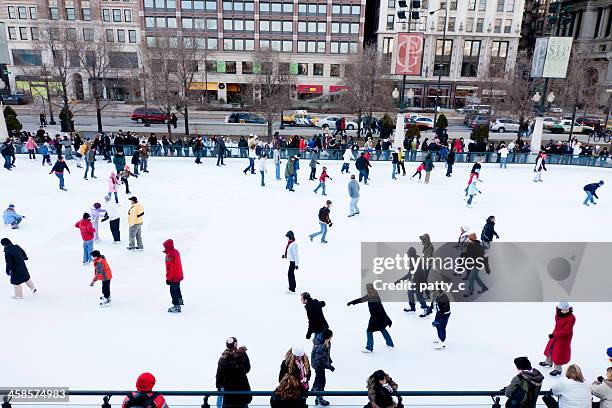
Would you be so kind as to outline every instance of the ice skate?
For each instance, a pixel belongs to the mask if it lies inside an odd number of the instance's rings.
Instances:
[[[365,348],[360,351],[363,353],[373,353],[373,350],[372,350]]]
[[[439,342],[435,345],[435,349],[440,350],[445,349],[445,346],[446,348],[445,342]]]
[[[181,313],[181,309],[180,305],[176,305],[168,309],[168,312],[171,313]]]
[[[111,301],[110,298],[103,298],[103,299],[100,303],[100,307],[107,307],[111,305]]]

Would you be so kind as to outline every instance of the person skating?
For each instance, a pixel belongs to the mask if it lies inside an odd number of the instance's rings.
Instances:
[[[287,162],[285,169],[286,186],[286,190],[291,191],[295,191],[293,187],[294,183],[294,176],[295,172],[294,163],[294,157],[291,157]]]
[[[145,408],[169,408],[163,396],[163,395],[152,391],[156,381],[155,377],[150,372],[145,372],[139,376],[136,382],[136,386],[137,392],[132,392],[127,395],[122,404],[122,408],[134,408],[138,407]]]
[[[427,282],[427,276],[421,262],[416,262],[417,267],[416,270],[409,272],[394,283],[399,284],[401,281],[410,280],[414,288],[407,291],[409,306],[410,307],[402,309],[406,312],[416,312],[415,296],[422,310],[421,317],[425,317],[431,314],[431,309],[427,306],[420,284]],[[419,257],[415,248],[410,246],[407,252],[407,258],[417,260]]]
[[[94,276],[90,284],[92,288],[97,281],[102,281],[102,297],[100,297],[100,306],[103,307],[110,306],[111,302],[111,298],[110,285],[112,277],[112,272],[104,255],[103,255],[97,250],[95,250],[90,253],[93,258]]]
[[[422,172],[425,166],[424,162],[421,162],[417,168],[416,168],[415,172],[411,177],[411,179],[415,177],[418,173],[419,179],[420,182],[422,176]]]
[[[312,242],[314,237],[319,236],[317,235],[322,235],[321,239],[321,243],[327,243],[326,238],[328,227],[331,227],[333,224],[330,218],[330,210],[332,205],[332,201],[326,200],[326,205],[319,210],[318,214],[318,218],[320,226],[320,231],[314,233],[309,235],[310,241]]]
[[[397,391],[398,386],[387,373],[382,370],[377,370],[367,379],[368,397],[369,402],[363,408],[395,408],[398,406],[393,399],[393,394]]]
[[[399,161],[399,152],[394,150],[391,154],[391,159],[392,175],[392,179],[395,180],[397,179],[395,175],[396,175],[398,169]]]
[[[424,169],[426,173],[425,175],[425,179],[424,184],[429,184],[430,177],[431,173],[434,168],[433,159],[431,153],[428,153],[425,158],[423,162],[424,166]]]
[[[288,289],[290,293],[295,293],[296,286],[295,271],[299,266],[299,259],[298,246],[296,242],[294,232],[290,230],[286,234],[285,236],[288,240],[286,245],[285,252],[282,256],[283,259],[287,259],[289,261],[288,272]]]
[[[118,150],[115,155],[113,159],[113,163],[115,167],[115,169],[117,173],[121,173],[125,167],[126,165],[126,161],[124,153],[122,150]]]
[[[45,164],[47,164],[52,165],[50,156],[49,151],[49,147],[48,143],[45,142],[40,148],[39,152],[42,156],[42,165],[44,168]],[[76,166],[79,167],[81,166]]]
[[[343,164],[341,170],[341,174],[346,173],[344,172],[349,173],[350,163],[351,160],[355,160],[355,159],[352,152],[350,148],[346,148],[343,155]]]
[[[135,146],[130,162],[134,169],[134,173],[135,175],[139,175],[139,170],[141,162],[140,159],[140,151],[139,146]]]
[[[593,204],[594,205],[598,204],[595,202],[593,197],[599,199],[599,198],[596,193],[596,190],[600,187],[604,185],[604,181],[602,180],[601,180],[597,183],[591,183],[584,186],[583,189],[587,195],[584,201],[583,200],[583,205],[589,206],[589,202]]]
[[[542,171],[547,171],[546,166],[546,160],[547,156],[544,152],[540,152],[537,157],[536,162],[534,169],[534,174],[535,172],[533,179],[534,182],[542,182]]]
[[[181,259],[179,251],[175,249],[173,240],[168,238],[163,244],[165,256],[166,278],[166,284],[169,285],[171,298],[173,306],[167,310],[172,313],[180,313],[183,301],[180,284],[183,279],[183,272]]]
[[[132,250],[136,249],[141,250],[145,248],[143,248],[141,231],[143,222],[144,210],[142,204],[138,203],[137,197],[133,196],[129,199],[131,206],[128,212],[129,238],[128,250]]]
[[[316,167],[319,163],[320,164],[317,160],[318,156],[316,150],[312,150],[311,158],[309,164],[310,170],[309,181],[311,181],[315,180],[316,176]]]
[[[498,150],[498,152],[500,159],[500,168],[507,168],[507,158],[509,154],[509,150],[505,145],[501,145],[503,146]]]
[[[329,178],[330,180],[334,180],[327,174],[327,167],[323,166],[322,172],[319,178],[319,183],[317,187],[315,188],[314,193],[316,194],[321,187],[322,189],[322,194],[323,196],[327,195],[326,192],[326,179]]]
[[[488,217],[481,233],[481,242],[485,252],[484,263],[485,270],[487,274],[491,273],[488,256],[486,256],[491,246],[493,239],[495,238],[499,239],[499,235],[495,230],[495,223],[496,221],[495,216],[492,215]]]
[[[251,368],[250,361],[247,352],[247,348],[243,346],[239,347],[236,337],[229,337],[226,341],[226,348],[219,359],[216,374],[216,388],[220,391],[249,391],[251,390],[247,375]],[[245,408],[252,400],[252,396],[248,395],[226,395],[222,397],[222,404],[216,404],[220,406],[227,408]]]
[[[325,328],[320,333],[316,334],[313,340],[313,346],[311,354],[311,365],[315,372],[315,377],[312,389],[314,391],[324,391],[325,389],[326,381],[325,370],[335,371],[331,357],[330,352],[333,333],[329,328]],[[315,400],[315,405],[329,406],[329,402],[321,396],[317,396]]]
[[[293,164],[294,169],[294,173],[293,175],[294,179],[294,183],[295,185],[299,185],[298,178],[298,172],[300,168],[299,159],[300,161],[300,154],[298,154],[294,156],[294,160],[292,164]]]
[[[469,208],[471,208],[473,199],[476,194],[482,194],[482,192],[478,189],[477,184],[477,179],[473,179],[471,183],[468,185],[466,193],[468,197],[466,205]]]
[[[112,197],[113,193],[115,198],[115,203],[117,204],[119,203],[118,196],[118,192],[117,192],[119,181],[115,172],[111,172],[108,183],[108,193],[105,197],[105,201],[110,201]]]
[[[369,161],[365,156],[365,152],[361,152],[360,156],[356,161],[355,166],[356,168],[359,172],[359,182],[364,181],[364,184],[368,184],[369,171],[368,170],[371,166],[370,162]]]
[[[308,292],[301,293],[301,301],[305,308],[307,314],[308,324],[308,328],[306,338],[310,339],[313,333],[316,335],[320,334],[323,330],[329,328],[329,326],[324,316],[322,308],[325,307],[326,303],[312,298]]]
[[[3,212],[3,221],[5,225],[10,225],[12,229],[18,229],[20,224],[25,217],[25,216],[21,215],[16,212],[14,204],[9,204],[8,208]]]
[[[446,328],[451,314],[450,305],[450,301],[446,293],[441,290],[437,290],[435,293],[429,309],[436,311],[432,326],[436,329],[437,333],[438,339],[434,340],[435,348],[438,349],[446,349]]]
[[[553,331],[549,336],[549,340],[545,348],[544,353],[546,360],[538,364],[543,367],[554,367],[550,374],[552,376],[556,376],[561,374],[563,365],[568,363],[571,358],[571,343],[573,336],[573,330],[576,320],[573,312],[573,308],[566,302],[559,302],[555,312],[555,326]]]
[[[470,173],[470,176],[468,180],[468,183],[464,191],[465,193],[465,199],[467,199],[468,195],[468,191],[469,187],[472,183],[481,182],[483,181],[480,177],[481,166],[479,162],[474,163],[474,164]]]
[[[90,263],[92,261],[91,254],[93,250],[93,243],[95,234],[95,230],[90,220],[90,213],[84,213],[81,220],[80,220],[75,223],[75,227],[79,229],[83,242],[83,265]]]
[[[360,303],[367,302],[370,315],[369,322],[366,331],[367,342],[366,347],[362,351],[366,353],[372,353],[374,345],[373,332],[380,331],[388,347],[393,348],[394,344],[392,339],[386,328],[391,327],[392,323],[391,319],[387,315],[378,293],[372,283],[367,283],[366,288],[367,292],[365,296],[358,298],[347,303],[347,306],[355,305]]]
[[[98,178],[94,175],[95,167],[95,160],[96,148],[92,146],[92,147],[88,148],[85,154],[84,153],[85,166],[86,164],[85,170],[84,179],[88,181],[88,173],[90,168],[91,170],[91,178]]]
[[[451,177],[452,175],[453,166],[455,163],[455,152],[453,148],[451,146],[451,149],[447,155],[446,158],[447,169],[446,173],[446,177]]]
[[[14,290],[14,299],[23,299],[23,293],[21,285],[25,283],[34,295],[37,293],[37,289],[32,281],[25,263],[28,258],[26,253],[19,245],[13,244],[9,238],[1,238],[0,243],[4,249],[6,269],[6,273],[10,278],[10,282],[13,286]]]
[[[532,367],[531,363],[527,357],[516,357],[514,361],[515,366],[519,373],[513,377],[509,385],[502,390],[508,399],[505,407],[512,408],[535,408],[539,394],[544,378],[540,371]]]
[[[488,288],[480,278],[479,275],[480,270],[477,265],[477,259],[484,259],[485,255],[484,249],[481,243],[478,239],[476,233],[470,233],[468,237],[469,239],[465,254],[465,258],[474,260],[474,267],[468,271],[468,286],[467,293],[463,293],[463,297],[469,297],[473,295],[474,289],[474,284],[477,282],[481,289],[478,290],[479,295],[489,290]]]
[[[221,166],[225,165],[224,160],[225,154],[227,149],[226,146],[225,142],[224,137],[221,136],[218,141],[217,146],[217,161],[216,166]]]
[[[249,154],[248,156],[249,162],[248,166],[243,170],[243,172],[246,176],[249,170],[251,174],[255,174],[255,161],[257,157],[256,150],[256,145],[252,145],[249,149]]]
[[[405,150],[401,147],[397,147],[398,152],[398,156],[397,175],[398,173],[399,175],[401,170],[402,176],[406,176],[405,163]]]
[[[281,364],[278,377],[280,382],[284,377],[285,375],[289,375],[295,378],[301,387],[302,396],[306,397],[309,386],[309,382],[311,375],[311,368],[309,358],[305,354],[303,346],[297,345],[287,351]]]
[[[63,191],[67,191],[64,184],[64,169],[70,174],[70,170],[64,160],[60,155],[57,160],[51,169],[50,174],[55,174],[59,181],[59,189]]]
[[[280,151],[278,147],[279,146],[275,146],[273,150],[273,161],[275,168],[275,176],[276,180],[281,180],[280,172],[281,160]]]
[[[130,171],[130,167],[129,165],[125,165],[123,171],[121,171],[118,175],[120,178],[121,182],[125,185],[126,193],[126,194],[130,194],[131,193],[129,189],[129,177],[131,176],[137,178],[139,176],[135,174]]]
[[[359,214],[360,211],[357,205],[360,197],[360,188],[359,184],[356,179],[355,175],[353,174],[348,184],[348,193],[350,198],[349,211],[349,218]]]
[[[108,216],[109,222],[109,226],[113,239],[114,244],[120,242],[120,213],[119,209],[118,204],[110,202],[109,203],[106,208]]]
[[[264,187],[265,185],[265,174],[267,173],[266,164],[267,156],[264,152],[259,157],[257,163],[258,170],[261,176],[261,186]]]
[[[35,160],[36,158],[36,149],[38,149],[38,146],[34,140],[33,136],[29,136],[27,141],[26,144],[26,148],[28,152],[29,158],[30,159]]]

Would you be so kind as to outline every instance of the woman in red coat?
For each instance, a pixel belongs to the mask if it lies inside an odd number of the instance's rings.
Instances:
[[[549,340],[544,351],[546,358],[547,359],[539,364],[544,367],[550,367],[554,365],[553,370],[549,375],[556,376],[561,374],[562,366],[570,361],[571,357],[571,342],[573,335],[573,329],[575,322],[575,317],[573,314],[573,310],[567,302],[560,302],[556,309],[555,320],[555,327],[552,334],[549,334]]]
[[[167,312],[174,313],[180,313],[183,302],[182,296],[180,288],[180,283],[183,279],[183,273],[181,260],[179,251],[174,248],[174,244],[172,239],[168,239],[163,244],[164,247],[166,271],[166,284],[170,286],[170,291],[173,307],[169,308]]]

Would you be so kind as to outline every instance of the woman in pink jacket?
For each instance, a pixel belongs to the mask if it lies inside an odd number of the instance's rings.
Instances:
[[[28,151],[29,155],[29,159],[36,159],[35,154],[36,150],[38,147],[32,136],[29,136],[27,141],[26,144],[26,148]]]
[[[118,200],[117,187],[119,183],[117,176],[115,172],[111,172],[111,173],[108,184],[108,193],[106,197],[105,196],[106,201],[110,201],[111,198],[114,193],[115,201],[118,205],[119,201]]]

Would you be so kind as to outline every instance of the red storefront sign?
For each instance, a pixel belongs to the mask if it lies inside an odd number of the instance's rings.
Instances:
[[[335,85],[330,85],[329,90],[331,92],[339,92],[351,89],[347,86]]]
[[[322,94],[323,92],[323,86],[321,85],[297,85],[297,92],[300,94]]]
[[[421,76],[422,68],[422,60],[424,45],[424,37],[422,33],[399,33],[397,36],[394,62],[392,72],[396,75]]]

